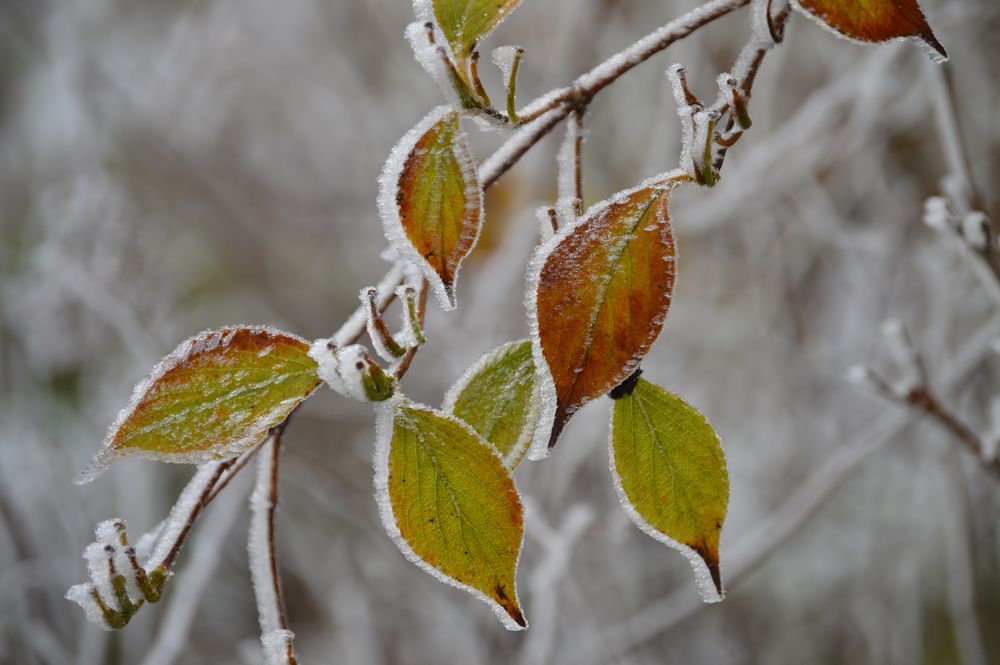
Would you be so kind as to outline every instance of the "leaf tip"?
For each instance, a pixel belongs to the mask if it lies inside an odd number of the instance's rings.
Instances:
[[[512,599],[507,595],[502,584],[497,584],[494,590],[495,600],[506,615],[511,620],[508,621],[502,617],[504,625],[510,630],[522,630],[526,629],[528,625],[516,598]]]
[[[707,568],[715,594],[705,593],[702,594],[705,601],[710,603],[719,602],[724,599],[725,593],[722,581],[719,556],[717,546],[710,546],[703,541],[688,545],[691,547]]]

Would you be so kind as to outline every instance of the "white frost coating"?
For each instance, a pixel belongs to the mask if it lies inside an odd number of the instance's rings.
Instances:
[[[555,233],[552,223],[554,209],[548,206],[541,206],[535,210],[534,214],[539,225],[539,230],[541,242],[543,243],[550,239]]]
[[[474,378],[479,374],[498,357],[506,354],[513,348],[522,344],[523,340],[506,343],[483,355],[471,366],[464,373],[447,391],[442,406],[442,411],[450,415],[454,415],[455,404],[459,396]],[[529,412],[526,416],[525,425],[516,443],[506,455],[502,456],[503,465],[510,470],[521,458],[525,449],[531,442],[539,415],[540,407],[540,394],[536,380],[533,386],[534,398]]]
[[[975,249],[982,251],[987,249],[989,234],[989,221],[986,215],[979,211],[973,211],[963,217],[961,221],[961,226],[962,234],[968,244]]]
[[[455,108],[461,108],[461,101],[451,79],[447,40],[436,24],[432,27],[436,44],[431,42],[425,22],[416,22],[411,24],[406,28],[405,35],[412,48],[416,60],[428,73],[442,91],[450,105]]]
[[[227,345],[240,330],[246,330],[255,335],[261,335],[271,338],[283,336],[307,343],[303,338],[268,326],[255,326],[236,324],[217,330],[205,330],[187,339],[155,366],[150,375],[136,385],[127,406],[122,409],[108,429],[104,442],[89,465],[73,478],[74,484],[86,484],[95,479],[120,457],[147,459],[166,462],[199,464],[235,456],[260,440],[255,427],[249,427],[250,434],[236,439],[220,449],[180,453],[167,453],[130,449],[126,452],[117,451],[111,446],[119,429],[132,415],[145,396],[163,376],[195,355],[206,353]],[[259,420],[266,421],[271,419],[273,413],[283,411],[290,401],[297,401],[298,397],[280,402],[272,412],[264,413]]]
[[[249,500],[251,514],[248,533],[248,553],[252,584],[256,601],[262,641],[266,655],[270,637],[273,647],[282,642],[286,648],[283,660],[280,654],[267,654],[267,665],[287,663],[287,647],[292,635],[287,631],[282,631],[281,611],[273,582],[269,526],[270,522],[269,512],[273,507],[271,499],[271,484],[274,472],[274,447],[276,442],[273,436],[264,445],[258,455],[255,484]],[[283,636],[275,635],[278,631],[289,634]]]
[[[109,553],[105,547],[111,547],[97,541],[88,545],[83,552],[83,556],[86,561],[89,575],[93,586],[108,607],[114,610],[120,610],[121,608],[114,593],[111,580],[109,564],[109,554],[113,561],[113,551]]]
[[[556,208],[561,226],[571,223],[575,218],[579,199],[577,189],[577,172],[580,167],[577,162],[577,141],[586,139],[578,115],[573,115],[566,124],[566,132],[557,154],[557,203]]]
[[[513,73],[514,64],[518,57],[523,53],[524,49],[520,46],[508,45],[495,48],[492,52],[491,57],[493,62],[501,71],[503,77],[504,87],[509,90],[511,86]]]
[[[361,306],[356,309],[340,328],[330,339],[337,348],[348,346],[364,332],[367,319],[367,307]],[[377,303],[379,309],[383,310],[392,296],[395,288],[406,275],[408,266],[403,262],[398,260],[398,255],[392,258],[394,264],[377,286],[379,296]],[[396,255],[395,248],[389,248]]]
[[[449,291],[437,273],[408,239],[400,218],[397,200],[399,181],[409,156],[422,136],[436,124],[456,112],[448,106],[439,106],[432,110],[395,145],[388,158],[379,179],[378,207],[383,224],[386,238],[402,257],[418,268],[428,281],[442,308],[447,311],[456,308],[455,294]],[[452,151],[466,177],[466,212],[476,214],[475,238],[478,239],[483,220],[482,209],[483,193],[476,175],[476,169],[465,147],[465,136],[460,127],[453,138]],[[456,282],[461,265],[456,265],[454,278]]]
[[[585,89],[593,88],[601,81],[605,80],[623,67],[636,65],[650,52],[654,51],[656,46],[666,41],[672,41],[688,34],[698,26],[706,22],[709,18],[739,5],[731,0],[714,0],[698,7],[654,31],[620,52],[612,56],[586,74],[577,79],[576,85]]]
[[[261,635],[261,641],[266,665],[289,665],[290,661],[288,656],[289,652],[289,648],[294,638],[294,633],[288,630],[279,629]]]
[[[376,324],[376,321],[369,306],[370,294],[374,290],[373,296],[377,301],[377,289],[374,287],[365,287],[360,290],[359,295],[360,300],[367,313],[366,329],[369,337],[377,354],[385,360],[389,362],[394,362],[397,358],[389,350]]]
[[[494,181],[504,169],[505,165],[509,164],[535,144],[542,129],[551,125],[566,117],[569,111],[561,106],[556,106],[530,122],[518,128],[502,146],[481,163],[478,170],[478,178],[480,182]],[[525,109],[521,113],[528,116],[529,111]]]
[[[878,383],[873,371],[869,367],[862,364],[857,364],[850,367],[845,373],[845,378],[853,385],[858,387],[875,391],[878,389]]]
[[[71,586],[65,595],[66,599],[76,603],[83,609],[87,618],[90,622],[104,630],[109,631],[113,630],[106,621],[100,606],[93,595],[95,588],[92,583],[84,583]]]
[[[388,400],[375,404],[376,420],[375,424],[376,434],[374,457],[374,477],[375,495],[384,529],[407,560],[444,583],[467,592],[488,605],[506,628],[511,631],[519,631],[527,628],[516,623],[498,603],[477,589],[444,574],[419,556],[403,538],[394,515],[389,492],[389,457],[396,413],[402,403],[409,400],[398,394]],[[456,418],[421,404],[411,403],[411,408],[431,410],[438,415],[459,423],[473,436],[480,438],[468,425]],[[522,529],[522,539],[518,549],[518,557],[515,563],[515,573],[520,561],[520,555],[523,549],[524,534]],[[493,447],[489,445],[488,449],[502,462],[500,457]],[[514,602],[521,606],[514,588]]]
[[[939,196],[932,196],[925,199],[924,207],[923,222],[930,228],[941,233],[948,230],[952,227],[951,216],[947,200],[943,197]]]
[[[203,496],[213,483],[221,462],[212,462],[198,466],[197,472],[181,493],[166,519],[154,549],[145,568],[151,570],[163,564],[190,518],[191,514],[198,509]]]
[[[342,348],[330,348],[330,339],[317,339],[312,344],[308,353],[311,358],[317,362],[319,366],[317,374],[328,386],[340,395],[362,402],[369,402],[362,380],[362,375],[367,366],[367,349],[362,345],[353,345]]]
[[[697,588],[704,603],[718,603],[724,599],[724,589],[721,595],[716,588],[708,566],[695,550],[673,539],[646,521],[629,500],[616,467],[614,451],[614,432],[613,427],[614,409],[610,409],[611,414],[608,440],[609,458],[609,466],[616,493],[624,511],[638,528],[654,539],[682,553],[688,560],[692,568]],[[722,580],[721,561],[719,575]]]
[[[405,284],[400,284],[395,290],[395,294],[401,305],[401,332],[398,341],[402,346],[411,348],[419,346],[420,342],[416,337],[416,332],[419,327],[419,322],[412,317],[410,308],[408,302],[408,290],[412,288]],[[416,295],[415,297],[419,297],[419,290],[414,290]]]
[[[914,42],[934,63],[939,64],[946,62],[949,58],[943,55],[922,37],[918,35],[892,38],[878,42],[861,40],[842,33],[829,25],[820,17],[801,5],[798,0],[790,0],[792,5],[801,13],[830,33],[840,38],[856,44],[865,45],[870,45],[874,43],[886,43],[906,40]]]
[[[595,204],[572,223],[561,227],[558,232],[537,246],[528,263],[526,280],[527,288],[524,302],[527,312],[536,374],[535,378],[539,396],[539,413],[537,425],[527,455],[528,459],[535,461],[546,458],[550,452],[548,445],[555,418],[557,399],[554,382],[540,342],[537,306],[537,293],[541,272],[548,257],[559,244],[581,226],[599,215],[610,206],[626,199],[634,193],[662,181],[665,189],[674,189],[678,184],[669,181],[685,176],[685,172],[680,168],[650,177],[634,187],[617,193],[612,197]]]

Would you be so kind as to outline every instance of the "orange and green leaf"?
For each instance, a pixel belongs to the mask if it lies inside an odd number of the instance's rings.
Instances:
[[[82,482],[90,481],[118,457],[135,456],[171,462],[199,463],[232,457],[259,443],[271,428],[279,424],[320,385],[317,363],[308,356],[309,344],[296,336],[262,327],[230,327],[201,333],[186,341],[156,367],[153,374],[136,387],[130,405],[119,414],[93,464],[77,479]]]
[[[934,34],[916,0],[795,0],[801,10],[843,36],[864,42],[883,42],[899,38],[912,38],[933,50],[935,59],[947,59],[947,53]]]
[[[529,314],[536,324],[533,342],[543,407],[532,445],[531,457],[544,456],[546,448],[553,446],[569,418],[582,405],[605,393],[630,375],[660,332],[670,303],[675,277],[675,249],[668,212],[669,194],[683,176],[670,174],[650,183],[622,193],[607,203],[599,205],[551,239],[533,258],[528,300]]]
[[[523,539],[523,516],[520,498],[511,476],[493,447],[457,418],[398,397],[377,406],[375,477],[376,493],[384,526],[406,558],[439,579],[469,592],[490,605],[507,628],[515,631],[527,627],[516,594],[515,575]]]
[[[387,237],[398,252],[423,270],[444,308],[455,308],[455,285],[461,263],[477,243],[482,223],[482,193],[475,165],[469,154],[456,112],[442,105],[433,111],[395,146],[380,179],[379,209]]]
[[[624,394],[618,395],[614,402],[610,440],[611,467],[620,500],[630,518],[648,535],[682,552],[691,562],[700,592],[706,603],[722,600],[723,590],[719,561],[719,544],[722,525],[726,517],[729,495],[729,482],[726,462],[719,438],[704,416],[676,395],[639,377]]]

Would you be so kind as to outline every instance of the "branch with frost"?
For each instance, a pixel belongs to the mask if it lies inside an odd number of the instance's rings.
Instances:
[[[728,587],[730,593],[742,586],[752,574],[772,559],[809,520],[833,493],[872,456],[897,439],[911,421],[909,413],[887,413],[858,433],[834,452],[776,506],[767,510],[767,515],[756,521],[753,530],[743,536],[731,547],[727,569]],[[579,642],[565,661],[583,665],[595,665],[619,659],[625,654],[669,631],[707,607],[693,590],[684,586],[651,603],[624,620]],[[941,379],[941,394],[950,394],[963,386],[981,365],[991,348],[999,320],[995,319],[964,345]]]
[[[942,181],[942,195],[930,197],[925,201],[924,220],[926,225],[945,236],[970,263],[975,273],[994,300],[1000,307],[1000,250],[997,227],[983,211],[972,174],[972,169],[962,136],[956,110],[955,96],[946,71],[939,67],[927,68],[932,90],[937,132],[948,167],[948,174]]]
[[[1000,458],[984,438],[948,409],[931,385],[925,364],[904,325],[899,320],[888,320],[883,326],[883,335],[888,345],[896,375],[895,379],[887,379],[870,367],[861,364],[849,370],[848,377],[853,383],[866,388],[883,397],[929,417],[947,432],[980,462],[983,467],[996,475],[1000,475]]]
[[[248,546],[251,575],[257,605],[263,651],[268,665],[293,665],[297,663],[293,643],[294,635],[289,629],[275,546],[275,513],[278,501],[278,481],[282,431],[278,430],[264,444],[258,462],[255,485],[250,498],[251,517],[249,527]]]

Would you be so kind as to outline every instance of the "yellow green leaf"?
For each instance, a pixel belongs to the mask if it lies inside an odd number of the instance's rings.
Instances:
[[[709,603],[722,600],[723,589],[719,564],[719,539],[729,500],[729,482],[725,458],[718,436],[704,416],[675,394],[640,378],[614,400],[610,442],[611,468],[619,498],[628,515],[648,535],[683,553],[691,563],[702,599]]]
[[[520,4],[520,0],[433,0],[433,10],[437,23],[448,40],[455,57],[462,61],[469,57],[478,42],[490,32],[511,12]]]
[[[486,354],[470,368],[449,391],[445,398],[444,411],[451,413],[465,422],[499,451],[507,468],[514,469],[523,457],[534,431],[538,413],[538,398],[535,386],[535,370],[530,339],[526,339],[503,345]]]
[[[942,44],[938,41],[919,6],[917,0],[797,0],[796,5],[809,16],[841,35],[861,42],[882,42],[899,38],[911,38],[927,48],[929,54],[936,60],[947,60],[947,54]]]
[[[384,526],[406,558],[442,581],[465,590],[489,604],[507,628],[515,631],[526,627],[515,589],[515,573],[523,539],[522,505],[515,484],[494,448],[463,422],[454,417],[411,402],[399,396],[377,406],[375,477],[376,493]]]
[[[118,457],[133,456],[171,462],[200,463],[232,457],[258,444],[271,428],[281,423],[321,382],[317,374],[318,364],[308,356],[309,344],[296,336],[262,327],[230,327],[201,333],[189,339],[157,365],[152,374],[135,388],[131,402],[119,415],[91,466],[78,477],[78,483],[92,480]]]
[[[475,165],[469,154],[456,112],[444,105],[434,110],[399,141],[388,158],[380,180],[379,208],[386,235],[392,245],[402,256],[421,268],[444,309],[453,309],[456,305],[455,286],[460,266],[477,242],[482,224],[482,192]]]

